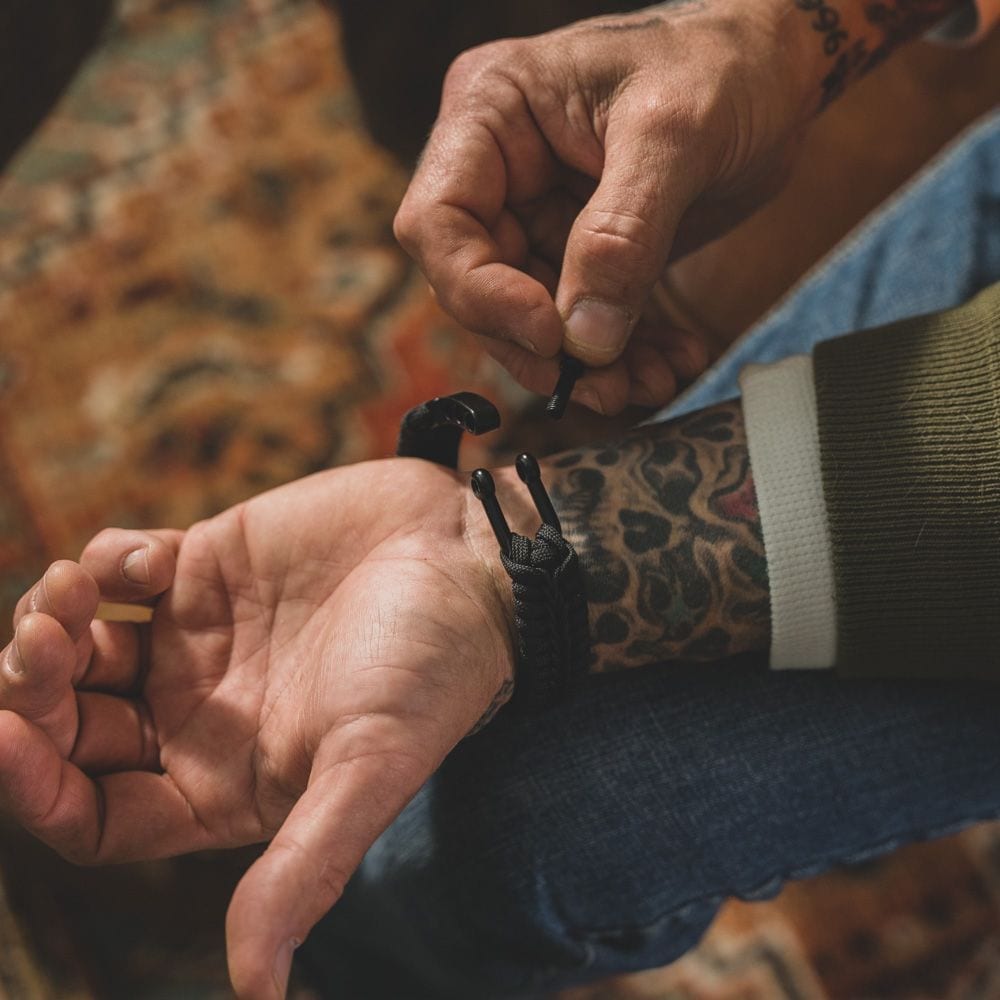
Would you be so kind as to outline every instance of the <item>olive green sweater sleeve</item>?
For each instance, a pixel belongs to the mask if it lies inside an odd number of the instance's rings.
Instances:
[[[821,466],[832,549],[837,615],[837,667],[845,675],[913,677],[975,676],[1000,680],[1000,283],[959,309],[909,320],[819,345],[814,355]]]

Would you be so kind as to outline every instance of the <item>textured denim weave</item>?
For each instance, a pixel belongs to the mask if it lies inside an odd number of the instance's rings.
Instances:
[[[950,308],[969,300],[976,292],[1000,279],[1000,113],[994,113],[973,127],[941,157],[845,239],[837,249],[797,285],[769,314],[747,333],[695,384],[656,418],[665,419],[739,395],[737,376],[746,363],[775,361],[796,353],[810,353],[817,342],[850,332],[880,326],[902,318]]]
[[[326,995],[352,999],[531,997],[621,971],[652,967],[675,959],[697,941],[725,897],[759,898],[775,893],[784,880],[882,853],[905,841],[938,835],[1000,812],[1000,684],[842,681],[824,672],[769,672],[761,659],[715,665],[669,665],[591,679],[570,702],[534,719],[500,719],[458,748],[371,851],[344,896],[303,947],[303,963]],[[743,364],[805,351],[825,337],[960,303],[1000,276],[1000,114],[983,122],[860,229],[671,410],[701,407],[736,394],[736,375]]]

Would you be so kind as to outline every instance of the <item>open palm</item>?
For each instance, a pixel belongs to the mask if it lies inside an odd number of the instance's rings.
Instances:
[[[57,562],[20,603],[0,685],[0,787],[17,820],[73,861],[93,863],[129,860],[271,840],[269,848],[244,876],[231,905],[227,925],[231,974],[241,997],[280,996],[294,947],[335,900],[365,851],[485,710],[511,673],[511,648],[503,601],[477,531],[468,528],[466,491],[453,475],[425,462],[397,460],[326,472],[264,495],[183,532],[106,531],[91,542],[79,563]],[[92,621],[99,596],[113,600],[156,599],[149,625]]]

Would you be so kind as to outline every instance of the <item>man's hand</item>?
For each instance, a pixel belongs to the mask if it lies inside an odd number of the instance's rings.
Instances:
[[[241,998],[280,997],[294,947],[334,902],[366,851],[459,740],[509,697],[513,673],[512,594],[489,522],[464,479],[425,461],[398,459],[328,471],[263,495],[183,532],[107,530],[89,543],[79,563],[57,562],[18,604],[14,640],[0,655],[0,796],[19,823],[72,861],[90,864],[151,858],[271,840],[269,848],[242,879],[230,906],[227,931],[231,974]],[[588,599],[594,671],[615,670],[673,659],[714,659],[766,647],[769,627],[766,568],[740,407],[730,402],[671,423],[638,428],[622,439],[546,459],[543,475],[566,534],[579,553]],[[539,515],[511,467],[495,470],[499,498],[514,531],[535,532]],[[152,622],[142,625],[93,620],[100,600],[152,604]]]
[[[421,265],[444,308],[468,328],[487,337],[488,350],[528,389],[549,393],[557,377],[557,354],[562,348],[594,367],[578,384],[578,400],[611,415],[631,403],[654,407],[670,400],[680,379],[694,378],[708,361],[704,346],[690,334],[665,328],[649,314],[650,294],[670,259],[720,234],[776,192],[784,181],[808,103],[792,54],[803,30],[802,14],[775,0],[676,0],[629,15],[598,18],[535,37],[491,43],[459,56],[446,78],[439,118],[396,220],[396,236]]]
[[[506,593],[490,532],[465,483],[428,462],[397,460],[324,473],[264,495],[182,533],[109,530],[94,538],[78,563],[56,562],[18,605],[15,638],[0,658],[0,788],[8,810],[30,831],[74,862],[91,864],[157,857],[271,840],[269,848],[244,876],[229,907],[227,933],[232,980],[242,998],[281,997],[294,948],[335,901],[366,849],[510,683],[512,656]],[[99,600],[154,603],[153,621],[146,626],[93,620]]]

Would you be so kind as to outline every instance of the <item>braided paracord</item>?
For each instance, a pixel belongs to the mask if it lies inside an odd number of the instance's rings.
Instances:
[[[560,522],[543,487],[537,462],[531,455],[521,454],[516,463],[518,473],[528,487],[543,522],[533,539],[511,532],[497,501],[493,479],[487,471],[479,468],[472,476],[472,488],[483,505],[499,544],[501,562],[512,582],[517,650],[517,663],[512,707],[529,711],[544,708],[562,700],[589,666],[590,646],[586,597],[576,552],[562,534]]]
[[[555,528],[543,523],[534,540],[512,533],[509,554],[501,552],[501,561],[512,582],[518,660],[513,705],[528,710],[543,708],[562,700],[578,678],[586,673],[590,656],[587,609],[576,552]]]

